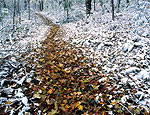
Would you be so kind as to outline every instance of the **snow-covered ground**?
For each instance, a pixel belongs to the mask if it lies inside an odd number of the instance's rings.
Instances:
[[[45,25],[37,18],[38,22],[37,20],[36,23],[34,19],[30,20],[31,21],[25,19],[22,22],[21,26],[25,26],[30,29],[26,32],[27,29],[21,29],[21,32],[17,33],[18,35],[19,36],[15,35],[12,39],[10,35],[10,38],[8,39],[13,40],[3,43],[0,44],[0,114],[8,114],[13,115],[17,113],[21,115],[30,108],[28,103],[27,92],[30,91],[29,83],[30,83],[34,74],[35,65],[29,63],[29,60],[31,60],[34,53],[33,52],[37,47],[41,47],[41,43],[46,37],[48,33],[49,29],[49,27]]]

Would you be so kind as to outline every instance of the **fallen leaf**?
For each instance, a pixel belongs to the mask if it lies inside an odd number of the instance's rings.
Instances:
[[[6,104],[11,104],[11,101],[7,101]]]
[[[78,109],[82,111],[83,110],[83,106],[81,104],[80,106],[79,104]]]
[[[53,90],[53,86],[48,92],[48,94],[52,94]]]

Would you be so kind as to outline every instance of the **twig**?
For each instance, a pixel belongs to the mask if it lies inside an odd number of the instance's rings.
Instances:
[[[131,115],[134,115],[129,109],[122,104],[118,102],[117,103],[127,110]]]

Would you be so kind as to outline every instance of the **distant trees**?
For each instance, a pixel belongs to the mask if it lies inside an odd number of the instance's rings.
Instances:
[[[6,1],[4,0],[2,0],[3,6],[5,8],[7,8]]]
[[[27,0],[24,0],[24,10],[27,10]]]
[[[118,12],[122,6],[125,6],[123,1],[121,0],[10,0],[14,2],[9,2],[9,0],[5,0],[0,0],[0,20],[1,20],[3,13],[3,12],[5,9],[5,8],[9,10],[13,17],[13,25],[14,27],[14,23],[16,16],[19,20],[19,23],[21,23],[21,13],[25,11],[26,11],[28,19],[30,20],[32,15],[31,14],[32,12],[30,11],[42,11],[47,8],[52,8],[49,10],[49,9],[46,11],[49,11],[51,10],[53,13],[58,13],[60,9],[61,10],[64,10],[66,20],[68,20],[65,22],[69,22],[69,18],[71,17],[72,18],[74,16],[69,13],[73,11],[74,11],[74,7],[71,6],[74,5],[81,5],[85,4],[85,13],[88,17],[91,13],[91,9],[96,10],[96,4],[101,6],[102,7],[102,11],[101,14],[103,14],[107,11],[112,13],[112,20],[116,19],[115,18],[115,11]],[[81,15],[83,16],[82,12],[78,11],[80,12],[75,13],[76,16],[81,17]],[[130,0],[125,0],[126,4],[129,4]],[[110,1],[111,6],[109,8],[108,6],[108,2]],[[111,8],[113,10],[108,10]],[[13,9],[11,12],[10,9]],[[30,10],[33,9],[35,10]],[[123,5],[121,4],[123,3]],[[92,6],[93,4],[93,8]],[[47,7],[45,8],[43,7]],[[17,23],[18,21],[17,19]]]
[[[62,4],[63,3],[64,10],[66,13],[67,18],[67,22],[69,22],[69,10],[71,7],[71,1],[69,0],[63,0]]]

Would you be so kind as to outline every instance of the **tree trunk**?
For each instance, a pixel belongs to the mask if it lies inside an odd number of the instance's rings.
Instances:
[[[126,0],[126,3],[129,4],[129,0]]]
[[[96,9],[96,0],[94,0],[94,12]]]
[[[121,0],[118,0],[117,7],[117,12],[119,12],[120,8],[120,4]]]
[[[1,18],[2,14],[1,7],[2,7],[0,3],[0,16]],[[0,19],[0,20],[1,20],[2,19]]]
[[[66,11],[67,15],[67,22],[69,22],[69,11],[68,7]]]
[[[114,22],[114,0],[111,0],[112,10],[112,19]]]
[[[7,8],[7,6],[5,0],[1,1],[3,2],[3,7],[6,8]]]
[[[44,7],[44,3],[43,0],[41,0],[40,2],[39,0],[40,6],[40,11],[43,11]]]
[[[17,5],[17,11],[19,19],[19,23],[21,23],[21,18],[20,5],[20,0],[18,0]]]
[[[27,10],[27,0],[24,0],[24,10]]]
[[[90,15],[91,11],[91,4],[92,0],[87,0],[85,1],[86,7],[86,14],[89,15]]]
[[[30,9],[30,0],[28,0],[28,18],[30,21],[31,17],[30,12],[31,14]]]
[[[14,4],[13,11],[13,29],[12,38],[15,30],[15,23],[16,11],[16,0],[13,0],[13,6]]]

